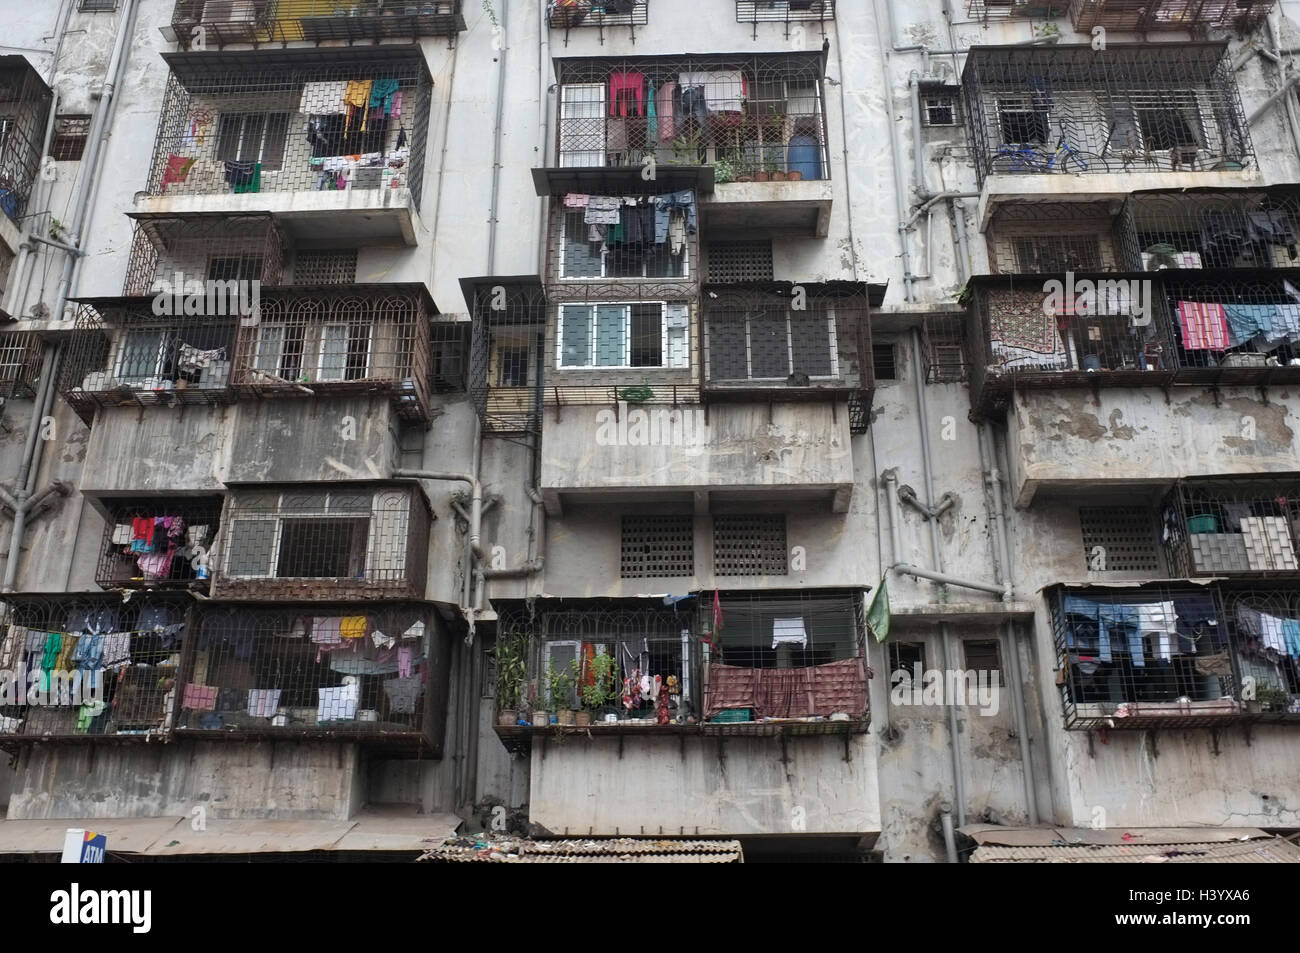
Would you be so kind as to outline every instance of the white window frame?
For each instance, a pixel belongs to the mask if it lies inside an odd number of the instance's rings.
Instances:
[[[223,574],[226,578],[236,580],[264,580],[306,578],[315,577],[303,577],[279,576],[277,572],[285,519],[361,519],[363,514],[353,511],[331,512],[332,491],[327,491],[325,506],[318,510],[296,510],[286,513],[284,509],[284,492],[278,494],[275,510],[256,513],[232,513],[226,544],[221,555],[221,563]],[[258,523],[274,521],[275,525],[266,573],[256,574],[231,574],[230,567],[233,549],[228,541],[233,539],[235,526],[242,522]],[[368,568],[368,562],[375,546],[377,492],[370,495],[370,507],[365,516],[368,522],[365,558],[363,564]]]
[[[166,357],[167,349],[174,339],[176,332],[168,329],[139,330],[126,330],[121,340],[114,371],[114,380],[127,384],[143,384],[148,381],[161,379],[162,372]],[[129,342],[133,335],[153,335],[158,334],[159,338],[154,360],[152,373],[125,375],[124,370],[130,348]]]
[[[791,311],[787,308],[785,312],[787,355],[787,372],[785,377],[757,377],[753,375],[753,358],[752,335],[750,320],[747,314],[745,321],[746,373],[744,380],[756,382],[770,382],[783,381],[794,372],[793,349],[793,333],[791,325]],[[829,345],[831,360],[831,375],[809,375],[809,381],[831,381],[840,379],[840,372],[836,320],[834,308],[826,308],[829,336]],[[707,340],[708,331],[706,322],[705,370],[707,379],[712,379],[711,362],[711,342]]]
[[[347,372],[348,350],[350,344],[350,332],[353,325],[346,322],[328,322],[320,326],[321,332],[319,338],[316,374],[313,382],[326,383],[348,382]],[[327,335],[330,328],[342,328],[344,333],[343,365],[338,369],[339,377],[325,377]],[[366,350],[364,370],[360,378],[351,378],[355,380],[369,378],[373,354],[374,324],[366,325]]]
[[[581,214],[580,210],[562,208],[560,219],[560,231],[558,243],[559,251],[559,270],[560,280],[577,282],[606,280],[625,281],[651,280],[656,281],[688,281],[691,276],[691,263],[690,244],[689,239],[682,255],[683,274],[679,276],[647,276],[644,259],[642,263],[642,274],[638,276],[622,276],[615,278],[608,278],[607,258],[609,253],[607,248],[602,249],[600,274],[596,276],[567,276],[567,245],[570,239],[567,234],[567,225],[570,214]]]
[[[658,300],[641,301],[597,302],[566,302],[558,305],[556,328],[556,370],[660,370],[690,368],[690,302]],[[631,327],[632,309],[636,305],[656,305],[660,307],[660,335],[661,365],[635,365],[630,364],[632,341]],[[597,320],[598,308],[624,308],[623,326],[624,330],[622,364],[596,364],[595,360],[598,348],[597,332],[598,328]],[[586,308],[589,313],[590,328],[589,363],[573,365],[564,364],[564,343],[565,311],[569,308]],[[684,326],[686,331],[680,357],[676,359],[669,349],[669,330],[679,330]],[[684,315],[680,313],[670,316],[669,308],[684,308]]]
[[[570,83],[559,86],[557,135],[560,167],[569,168],[604,167],[606,163],[606,130],[608,102],[606,83]],[[567,120],[587,120],[601,125],[600,149],[566,149],[565,124]],[[598,91],[598,96],[588,99],[577,97],[570,99],[570,93]],[[585,114],[584,110],[575,107],[587,107],[596,106],[599,110],[594,116]],[[585,133],[580,138],[587,138]]]
[[[259,375],[269,373],[282,380],[289,380],[284,374],[285,345],[287,341],[287,331],[292,325],[287,322],[260,322],[254,341],[254,351],[250,358],[251,369]],[[270,370],[266,366],[268,355],[263,353],[263,348],[266,343],[265,333],[272,328],[281,333],[275,348],[273,359],[274,369]]]

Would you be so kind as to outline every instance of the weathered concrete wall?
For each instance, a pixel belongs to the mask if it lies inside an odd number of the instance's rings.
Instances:
[[[847,762],[843,737],[808,737],[789,740],[784,764],[780,740],[768,738],[688,738],[682,743],[673,738],[627,738],[621,758],[618,740],[578,737],[533,742],[529,819],[554,833],[606,835],[722,835],[814,833],[863,833],[879,830],[876,749],[870,737],[852,737]]]
[[[18,762],[19,779],[11,794],[8,818],[19,819],[188,816],[200,806],[213,818],[308,819],[316,818],[345,819],[362,806],[364,792],[358,747],[348,744],[304,742],[178,742],[94,748],[88,745],[41,745],[25,750]]]
[[[398,421],[387,398],[379,397],[257,401],[241,402],[236,409],[229,464],[225,479],[229,483],[256,482],[304,482],[387,479],[398,464]]]

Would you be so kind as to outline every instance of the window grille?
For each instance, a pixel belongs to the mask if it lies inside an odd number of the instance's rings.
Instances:
[[[54,134],[49,153],[56,161],[79,161],[82,157],[87,140],[91,117],[87,115],[65,115],[56,118]]]
[[[786,516],[747,515],[743,516],[715,516],[713,522],[714,574],[718,576],[751,576],[786,575],[788,571],[786,527]]]
[[[51,91],[22,56],[5,57],[6,62],[19,64],[0,67],[0,211],[17,223],[23,214],[31,188],[41,164],[45,130],[52,99]]]
[[[95,582],[105,589],[144,588],[190,588],[207,593],[213,563],[212,552],[218,535],[222,503],[220,498],[187,498],[115,499],[104,501],[107,516],[100,558],[95,575]]]
[[[176,0],[170,23],[161,29],[165,38],[188,50],[200,39],[204,48],[220,49],[229,44],[343,41],[349,42],[390,40],[412,42],[423,36],[454,36],[467,28],[463,12],[465,0],[419,0],[415,3],[392,0],[207,0]]]
[[[0,398],[23,397],[34,397],[40,372],[41,348],[40,341],[36,334],[28,332],[9,332],[0,334]]]
[[[1151,509],[1140,507],[1081,507],[1079,511],[1083,551],[1087,569],[1096,572],[1136,572],[1159,573],[1161,566],[1153,516]]]
[[[621,539],[621,576],[625,578],[694,576],[694,551],[693,518],[689,516],[624,516],[622,520]]]
[[[295,257],[293,272],[295,285],[316,285],[349,284],[356,283],[357,253],[355,249],[341,249],[321,251],[299,251]]]
[[[1202,28],[1227,28],[1244,35],[1252,30],[1264,20],[1273,6],[1273,0],[1169,0],[1156,4],[1133,3],[1122,0],[1070,0],[1069,11],[1074,28],[1090,35],[1097,26],[1108,30],[1145,33],[1166,30],[1184,30]]]
[[[773,280],[772,245],[770,241],[730,241],[726,242],[712,242],[707,245],[708,283],[729,283]]]

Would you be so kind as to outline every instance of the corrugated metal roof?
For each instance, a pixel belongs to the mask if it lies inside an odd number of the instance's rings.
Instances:
[[[1101,829],[1050,826],[1028,827],[1011,827],[989,824],[973,824],[958,828],[961,833],[982,845],[986,844],[1015,847],[1041,846],[1136,845],[1162,845],[1227,842],[1239,842],[1245,839],[1259,839],[1274,836],[1258,828],[1208,827],[1164,828],[1130,828],[1120,827]]]
[[[1300,847],[1279,837],[1266,837],[1227,842],[1178,843],[1174,844],[1109,844],[1042,846],[980,846],[969,859],[973,863],[1300,863]]]
[[[444,862],[579,863],[733,863],[742,861],[743,856],[739,840],[679,840],[623,838],[602,838],[547,840],[480,835],[455,839],[422,855],[420,861]]]

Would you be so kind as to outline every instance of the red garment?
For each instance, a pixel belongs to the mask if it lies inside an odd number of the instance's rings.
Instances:
[[[174,182],[184,182],[197,159],[174,154],[169,156],[162,180],[162,187],[165,192],[168,185]]]
[[[784,717],[827,716],[836,712],[843,712],[858,718],[868,710],[865,664],[863,658],[851,658],[822,665],[789,669],[763,669],[710,663],[709,681],[704,700],[705,716],[712,717],[724,709],[752,708],[759,717]]]
[[[132,540],[142,540],[148,545],[152,545],[153,535],[156,520],[152,517],[140,517],[132,519]]]
[[[638,72],[615,72],[610,75],[609,85],[610,107],[610,116],[643,116],[645,112],[645,76]],[[634,96],[636,101],[633,107],[630,101]]]

